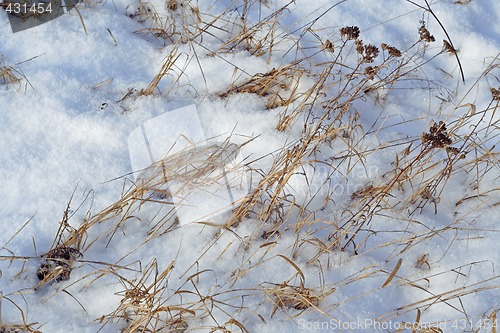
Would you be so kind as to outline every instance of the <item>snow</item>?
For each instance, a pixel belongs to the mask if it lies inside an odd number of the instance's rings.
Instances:
[[[493,332],[489,318],[500,309],[498,279],[500,229],[498,225],[499,212],[498,114],[489,89],[499,87],[497,71],[483,75],[491,63],[498,68],[500,3],[495,0],[474,0],[461,6],[450,0],[435,1],[430,4],[457,49],[467,82],[463,84],[455,56],[450,54],[439,54],[445,34],[433,17],[408,1],[283,1],[177,1],[178,9],[172,15],[163,1],[150,2],[160,16],[177,18],[176,32],[182,32],[182,24],[196,22],[190,6],[197,7],[204,23],[217,20],[198,43],[177,43],[145,32],[153,22],[129,17],[140,9],[138,0],[86,1],[78,5],[84,26],[76,10],[34,28],[12,34],[6,13],[0,12],[0,66],[12,66],[21,83],[0,84],[0,321],[0,325],[31,323],[42,332],[115,332],[127,328],[127,320],[102,318],[118,309],[128,283],[138,282],[154,266],[161,273],[170,266],[156,300],[163,306],[181,307],[197,313],[186,312],[188,331],[208,332],[217,327],[241,331],[234,319],[251,332],[338,332],[396,332],[402,322],[413,323],[419,311],[422,325],[439,322],[444,332],[463,332],[483,325],[481,332]],[[368,93],[351,104],[352,112],[358,112],[362,126],[332,145],[323,144],[316,157],[332,165],[302,162],[288,180],[282,192],[308,211],[296,207],[287,212],[272,211],[267,221],[260,221],[256,210],[228,229],[223,227],[232,215],[229,211],[210,219],[207,223],[175,224],[165,220],[172,205],[143,205],[114,230],[120,216],[94,225],[88,231],[82,257],[75,260],[69,281],[50,282],[38,288],[37,269],[53,243],[69,201],[70,224],[74,229],[118,200],[133,183],[138,171],[131,159],[130,133],[144,125],[155,127],[170,112],[195,104],[204,137],[213,141],[249,142],[242,148],[243,160],[252,166],[250,193],[266,173],[273,170],[273,160],[301,139],[305,116],[284,131],[277,130],[284,108],[267,109],[268,98],[245,92],[218,97],[237,77],[240,84],[254,74],[266,73],[310,54],[317,62],[331,60],[331,55],[313,52],[327,38],[340,48],[339,28],[358,25],[365,44],[392,44],[407,56],[417,52],[427,61],[411,74],[420,78]],[[391,177],[395,159],[413,141],[408,158],[417,157],[421,133],[428,132],[433,121],[445,120],[449,128],[460,125],[460,116],[471,112],[469,102],[475,105],[477,114],[457,130],[456,135],[468,135],[477,122],[474,139],[483,144],[458,163],[437,202],[415,210],[417,203],[405,201],[418,184],[445,167],[446,151],[434,155],[437,167],[392,190],[385,203],[395,210],[382,212],[361,228],[356,254],[350,246],[319,251],[345,218],[354,197],[371,186],[375,188]],[[275,28],[277,41],[270,55],[258,56],[240,46],[223,53],[220,46],[241,31],[238,21],[245,3],[251,3],[248,21],[254,24],[288,4]],[[319,303],[302,310],[277,306],[274,292],[287,283],[291,286],[303,286],[322,296]],[[162,79],[153,95],[142,95],[176,46],[178,57],[172,71]],[[417,39],[421,19],[437,40],[426,48],[406,50]],[[334,160],[348,152],[350,142],[369,152],[361,160]],[[263,232],[279,221],[285,221],[277,234],[261,237]],[[314,78],[303,75],[298,90],[305,91],[314,84]],[[217,206],[217,199],[204,194],[200,207]],[[401,265],[389,283],[383,287],[401,258]],[[270,24],[258,28],[260,37],[269,32]],[[347,62],[358,61],[354,46]],[[475,166],[474,159],[492,160]]]

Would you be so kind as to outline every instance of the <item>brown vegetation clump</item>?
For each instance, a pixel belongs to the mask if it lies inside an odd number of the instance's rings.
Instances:
[[[435,42],[435,38],[427,29],[425,25],[425,22],[422,22],[422,24],[419,29],[419,31],[420,39],[428,43]]]
[[[446,147],[452,143],[452,141],[447,132],[446,124],[442,121],[438,123],[433,123],[430,129],[430,133],[423,133],[422,138],[423,143],[430,143],[434,147],[438,148],[442,148]]]
[[[395,47],[389,45],[385,43],[382,43],[381,46],[382,49],[386,51],[387,51],[390,56],[398,58],[402,56],[402,54],[400,50],[399,50]]]
[[[360,35],[360,31],[359,27],[355,26],[348,26],[340,29],[340,33],[342,37],[344,37],[348,40],[352,40],[357,39]]]
[[[57,282],[69,280],[73,261],[82,256],[82,254],[76,249],[70,247],[60,246],[49,251],[49,252],[42,256],[45,260],[39,267],[37,273],[37,278],[42,281],[47,281],[55,279]]]
[[[492,87],[491,89],[490,87],[490,91],[492,95],[493,100],[498,101],[500,101],[500,88],[498,89],[496,89]]]

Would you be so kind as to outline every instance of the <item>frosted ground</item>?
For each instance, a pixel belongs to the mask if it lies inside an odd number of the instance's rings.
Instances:
[[[428,9],[426,1],[232,1],[150,1],[119,0],[102,2],[86,1],[59,19],[13,34],[6,13],[0,13],[0,224],[0,331],[85,332],[194,332],[338,332],[419,332],[494,332],[499,308],[499,217],[498,106],[499,101],[500,3],[495,0],[433,1]],[[194,104],[207,141],[229,141],[244,145],[242,167],[252,186],[247,197],[235,203],[235,208],[201,223],[179,224],[164,198],[143,201],[130,158],[129,135],[145,122],[172,110]],[[377,54],[371,62],[369,45],[377,46]],[[360,37],[353,31],[341,28],[359,26]],[[54,249],[67,252],[67,259]]]

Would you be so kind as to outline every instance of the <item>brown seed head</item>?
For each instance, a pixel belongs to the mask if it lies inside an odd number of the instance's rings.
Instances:
[[[325,49],[333,53],[334,51],[334,46],[333,42],[331,42],[328,38],[323,45],[324,49]]]
[[[366,45],[365,44],[364,51],[365,51],[364,60],[369,63],[372,63],[379,53],[379,49],[375,46],[370,44]]]
[[[401,57],[402,55],[401,51],[394,47],[384,43],[382,43],[381,46],[382,49],[387,51],[388,52],[390,56],[395,57]]]
[[[360,54],[362,55],[364,51],[364,46],[362,40],[357,40],[355,41],[356,47],[356,51]]]
[[[443,51],[448,52],[456,55],[457,51],[447,40],[443,39]]]
[[[365,72],[364,73],[370,80],[374,79],[374,78],[377,73],[379,69],[379,67],[378,66],[372,67],[373,66],[369,66],[365,68]]]
[[[441,120],[438,124],[434,122],[430,129],[430,133],[422,133],[422,141],[425,143],[431,143],[432,147],[443,148],[449,146],[452,142],[452,141],[447,132],[445,123]]]
[[[498,101],[500,101],[500,86],[499,89],[491,88],[490,87],[490,91],[492,95],[493,100]]]
[[[430,33],[427,29],[425,25],[425,22],[422,22],[422,24],[420,28],[419,27],[420,40],[423,40],[427,42],[435,42],[435,37],[432,35]]]
[[[360,34],[360,30],[359,27],[355,26],[347,26],[349,27],[344,27],[340,29],[340,32],[342,36],[347,38],[349,40],[357,39],[358,38]]]

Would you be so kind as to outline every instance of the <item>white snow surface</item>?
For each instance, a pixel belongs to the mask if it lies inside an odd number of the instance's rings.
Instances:
[[[188,319],[188,331],[208,332],[216,326],[241,331],[236,324],[227,323],[232,317],[251,332],[396,332],[401,321],[414,322],[419,307],[422,324],[444,321],[443,332],[468,332],[484,323],[481,332],[494,332],[485,318],[499,310],[500,229],[499,225],[498,162],[481,181],[489,197],[456,204],[468,190],[469,175],[451,179],[440,198],[437,215],[431,205],[410,217],[419,223],[376,217],[369,226],[380,232],[369,238],[361,254],[333,249],[309,265],[308,260],[317,254],[313,243],[296,248],[296,234],[290,231],[271,241],[253,239],[258,223],[251,217],[229,230],[220,231],[205,225],[184,225],[127,254],[143,242],[156,220],[157,211],[144,209],[136,219],[131,219],[110,239],[99,239],[76,264],[68,281],[49,283],[35,290],[40,255],[49,251],[72,193],[70,225],[77,227],[89,213],[97,213],[117,200],[133,179],[127,140],[132,130],[154,117],[189,104],[196,104],[206,137],[256,138],[245,148],[257,167],[267,171],[271,162],[270,155],[300,135],[300,123],[284,132],[277,131],[278,111],[266,109],[266,99],[253,94],[235,94],[223,99],[216,96],[233,81],[234,65],[251,74],[264,73],[301,56],[288,51],[294,42],[285,38],[268,59],[241,49],[217,58],[210,55],[235,28],[229,22],[235,11],[225,13],[227,26],[205,36],[200,45],[179,43],[177,69],[185,72],[173,86],[168,75],[163,79],[155,96],[136,96],[120,101],[128,92],[147,88],[173,46],[171,41],[140,32],[148,25],[128,16],[140,4],[134,0],[118,0],[81,4],[75,10],[51,22],[13,34],[5,12],[0,12],[0,53],[7,64],[26,77],[18,84],[0,85],[0,259],[1,324],[22,324],[22,317],[43,332],[118,332],[128,324],[122,319],[106,324],[98,319],[119,307],[124,285],[111,273],[87,286],[97,275],[82,278],[98,269],[108,269],[108,264],[127,265],[135,270],[118,271],[129,279],[140,278],[148,263],[156,259],[160,273],[174,261],[163,296],[169,306],[199,301],[199,295],[176,295],[175,290],[197,288],[197,292],[221,302],[204,301],[214,317]],[[390,96],[387,103],[391,116],[371,144],[406,136],[419,138],[432,121],[441,120],[454,105],[474,103],[479,111],[486,108],[491,98],[488,85],[499,87],[498,78],[475,85],[467,100],[460,100],[500,52],[500,2],[496,0],[473,0],[462,6],[450,0],[440,0],[430,4],[458,50],[466,80],[463,84],[454,56],[443,54],[420,68],[420,75],[450,90],[442,90],[413,82]],[[419,20],[424,19],[437,41],[428,51],[437,53],[446,37],[436,20],[408,0],[350,0],[338,2],[295,0],[281,20],[281,29],[298,40],[305,24],[320,16],[312,27],[319,38],[332,38],[340,27],[358,25],[364,41],[373,44],[387,43],[404,50],[418,38]],[[330,292],[314,310],[276,309],[264,291],[285,281],[298,286],[301,282],[294,268],[281,255],[292,259],[305,276],[305,286]],[[350,173],[352,189],[334,194],[336,202],[320,212],[334,221],[341,213],[338,209],[358,187],[388,171],[399,147],[366,157],[369,172]],[[340,165],[338,175],[306,167],[307,180],[298,173],[289,180],[288,191],[305,202],[317,188],[342,177]],[[460,227],[420,241],[398,257],[405,244],[383,246],[413,230],[439,229],[456,221]],[[283,0],[253,1],[250,19],[253,23],[289,3]],[[197,1],[205,22],[231,7],[231,1]],[[375,102],[369,99],[356,106],[368,125],[375,120]],[[403,262],[392,282],[380,289],[401,257]],[[310,33],[300,40],[304,48],[320,43]],[[429,268],[414,265],[424,254],[428,255]],[[373,320],[388,313],[384,326],[371,326]],[[444,294],[432,307],[424,300],[440,293]],[[159,13],[167,13],[161,0],[151,2]],[[88,235],[89,239],[110,227],[100,225]],[[488,147],[498,153],[498,132]],[[484,287],[484,290],[458,296],[461,291]],[[233,283],[227,283],[235,273],[243,275]],[[312,207],[322,204],[313,198]],[[421,306],[404,306],[421,301]],[[441,110],[442,99],[449,101]],[[422,7],[426,2],[415,0]]]

